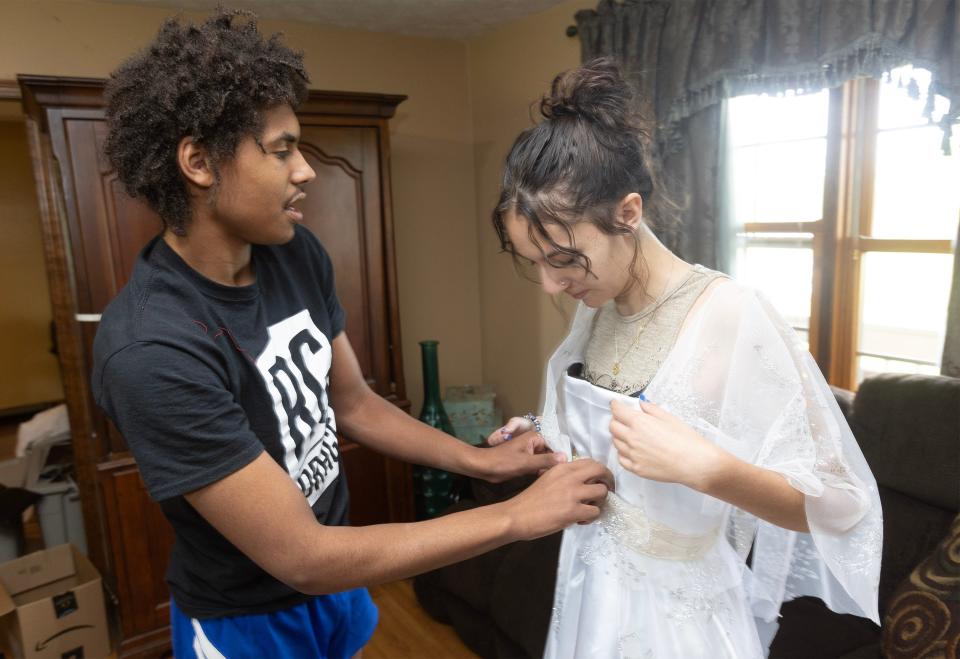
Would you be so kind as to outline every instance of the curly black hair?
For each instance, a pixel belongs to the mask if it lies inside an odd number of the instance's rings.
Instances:
[[[231,160],[242,137],[260,135],[263,111],[286,103],[295,109],[306,98],[308,79],[301,54],[282,44],[278,33],[265,40],[258,30],[254,13],[221,9],[200,25],[182,24],[177,17],[166,20],[152,44],[120,65],[111,75],[105,90],[108,131],[104,151],[130,196],[141,197],[158,213],[169,230],[184,236],[191,217],[188,189],[176,159],[177,146],[183,137],[190,136],[210,152],[215,174],[219,180],[217,165]]]

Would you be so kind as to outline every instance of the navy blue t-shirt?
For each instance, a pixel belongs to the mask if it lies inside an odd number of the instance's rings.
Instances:
[[[176,537],[166,577],[175,601],[188,616],[200,618],[266,612],[290,606],[307,598],[264,572],[194,511],[183,495],[217,481],[246,466],[265,450],[298,484],[320,524],[347,525],[348,492],[339,457],[335,418],[327,393],[332,356],[331,342],[344,328],[344,313],[335,294],[332,264],[318,239],[300,225],[287,245],[251,247],[255,284],[233,288],[209,280],[188,266],[160,237],[151,241],[139,255],[131,280],[105,310],[94,343],[93,393],[96,401],[116,424],[134,455],[147,488],[173,526]]]

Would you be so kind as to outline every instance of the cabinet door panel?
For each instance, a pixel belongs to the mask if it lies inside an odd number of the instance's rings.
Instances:
[[[354,526],[361,526],[392,521],[390,517],[389,491],[384,485],[387,481],[387,458],[341,437],[340,454],[350,492],[350,523]]]
[[[380,170],[376,128],[369,127],[311,125],[305,117],[301,137],[301,151],[318,176],[306,186],[307,196],[303,203],[304,223],[322,242],[330,255],[335,271],[338,296],[346,312],[346,330],[357,356],[362,371],[374,390],[383,395],[389,394],[388,376],[384,368],[387,363],[387,345],[379,336],[377,324],[385,322],[383,281],[384,269],[382,249]]]
[[[92,428],[91,440],[94,444],[93,448],[96,456],[101,457],[126,452],[128,448],[124,439],[114,425],[91,397],[86,399],[89,404],[89,417]],[[79,324],[86,356],[85,365],[85,374],[88,382],[92,374],[92,348],[99,322],[85,322]]]
[[[124,638],[132,638],[169,624],[169,591],[164,578],[173,541],[173,531],[157,505],[151,501],[133,460],[126,459],[99,466],[99,477],[115,571],[114,583],[122,612],[121,623]]]
[[[158,216],[141,201],[130,198],[102,155],[106,127],[101,117],[66,117],[60,125],[63,132],[63,142],[68,150],[68,167],[61,166],[70,178],[65,184],[70,241],[76,278],[77,314],[95,314],[101,312],[129,278],[137,255],[144,245],[161,230],[162,224]]]

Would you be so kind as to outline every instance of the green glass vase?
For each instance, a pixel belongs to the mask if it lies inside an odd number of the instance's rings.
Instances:
[[[420,466],[415,466],[413,470],[414,477],[416,512],[418,519],[428,519],[436,516],[449,505],[459,499],[459,478],[443,470]],[[421,350],[424,392],[423,406],[419,416],[419,420],[452,436],[455,435],[452,425],[444,409],[440,395],[438,367],[438,340],[424,340],[419,343]]]

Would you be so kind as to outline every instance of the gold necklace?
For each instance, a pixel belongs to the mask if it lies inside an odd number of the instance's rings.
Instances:
[[[614,356],[615,360],[612,365],[611,372],[614,377],[618,376],[622,369],[622,362],[631,351],[636,344],[647,324],[642,324],[635,334],[633,339],[622,355],[618,357],[619,352],[618,341],[618,324],[614,324]],[[692,274],[693,270],[673,289],[669,288],[675,261],[672,261],[664,289],[660,297],[654,301],[650,308],[650,314],[653,314],[660,306],[683,286]]]
[[[617,354],[619,353],[618,342],[618,337],[617,326],[614,326],[614,332],[615,352],[614,354],[615,360],[612,366],[611,371],[613,376],[618,376],[621,371],[621,362],[630,352],[638,340],[643,328],[637,331],[632,341],[621,357],[617,358]]]

